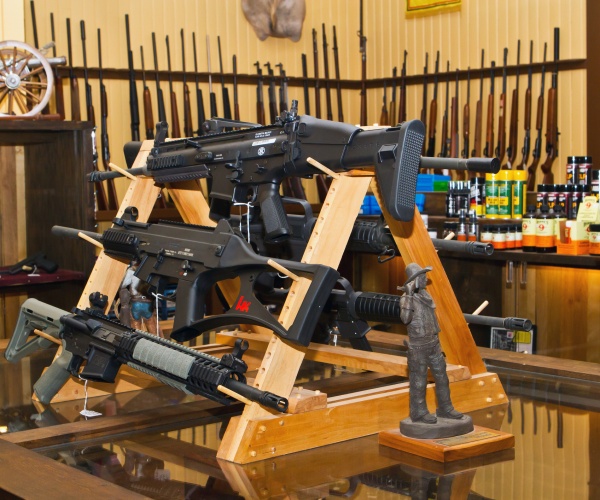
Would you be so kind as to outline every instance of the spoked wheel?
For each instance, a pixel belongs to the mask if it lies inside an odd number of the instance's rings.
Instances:
[[[30,117],[41,113],[50,99],[54,82],[52,68],[44,56],[39,51],[23,42],[17,41],[1,41],[0,46],[0,117]]]

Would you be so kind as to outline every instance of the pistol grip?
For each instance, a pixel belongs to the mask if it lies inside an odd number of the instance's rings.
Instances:
[[[61,355],[47,368],[38,380],[33,387],[34,392],[40,401],[45,404],[49,404],[53,398],[68,380],[70,376],[69,367],[73,354],[63,348]]]
[[[278,184],[272,183],[258,185],[257,200],[260,205],[262,218],[265,231],[265,242],[278,242],[287,239],[291,235],[291,231],[279,192]]]

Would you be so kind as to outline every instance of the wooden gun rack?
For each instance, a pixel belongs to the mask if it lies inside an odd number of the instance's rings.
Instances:
[[[265,352],[254,386],[289,398],[296,413],[281,414],[267,410],[256,403],[247,405],[242,414],[230,421],[218,451],[218,458],[235,463],[244,464],[398,428],[399,421],[408,415],[409,399],[407,382],[326,399],[322,396],[293,388],[304,357],[328,363],[350,365],[354,362],[362,369],[407,376],[406,358],[399,356],[350,352],[347,348],[312,345],[306,348],[288,343],[271,333],[255,328],[247,333],[237,332],[217,337],[223,343],[231,343],[236,335],[242,335]],[[432,265],[429,290],[435,301],[441,330],[440,340],[447,359],[453,402],[458,410],[466,412],[507,403],[506,395],[497,375],[487,372],[447,277],[418,211],[411,222],[397,222],[385,211],[377,183],[370,171],[353,172],[335,176],[304,254],[303,262],[324,264],[337,269],[369,185],[376,196],[405,263],[415,262],[423,266]],[[101,251],[77,307],[89,307],[89,293],[99,291],[113,298],[117,293],[128,264],[109,258]],[[216,225],[208,217],[208,207],[197,180],[166,187],[170,195],[185,222],[204,225]],[[137,206],[139,213],[138,221],[147,221],[160,190],[150,178],[137,178],[131,182],[117,215],[121,215],[127,206]],[[286,329],[292,324],[310,282],[303,278],[293,283],[279,319]],[[153,143],[145,140],[134,166],[143,165]],[[427,395],[430,408],[435,407],[434,386],[430,383]],[[226,283],[224,293],[227,298],[235,297],[237,292]],[[119,385],[100,384],[102,390],[119,391]],[[91,397],[95,394],[91,384],[87,387]],[[78,381],[72,380],[70,384],[83,385]],[[301,398],[305,404],[295,404]],[[143,381],[139,389],[148,385]]]

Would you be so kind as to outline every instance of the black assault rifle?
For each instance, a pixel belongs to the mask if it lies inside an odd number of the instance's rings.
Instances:
[[[144,167],[129,170],[130,174],[151,176],[160,184],[200,178],[212,178],[210,217],[214,220],[229,219],[231,204],[238,203],[259,205],[267,239],[273,241],[289,237],[290,233],[279,193],[280,184],[284,178],[292,176],[309,178],[322,172],[308,161],[313,157],[332,170],[338,172],[375,165],[375,173],[381,187],[386,208],[396,220],[411,221],[414,213],[417,174],[420,168],[435,168],[484,172],[498,172],[499,162],[495,159],[420,158],[425,132],[424,124],[418,120],[406,122],[399,126],[375,130],[366,130],[347,124],[298,115],[297,101],[293,100],[291,110],[281,115],[273,125],[213,134],[192,139],[165,141],[167,126],[165,122],[158,125],[155,143]],[[121,176],[114,171],[90,175],[90,181]]]
[[[248,367],[241,357],[248,347],[247,342],[237,342],[232,354],[226,354],[220,359],[138,330],[132,329],[109,319],[95,309],[75,310],[72,314],[34,299],[29,299],[22,305],[19,319],[4,356],[8,361],[15,362],[39,349],[51,346],[51,338],[61,339],[63,348],[62,352],[34,385],[34,392],[42,403],[48,404],[71,375],[85,380],[113,383],[122,364],[150,375],[162,382],[189,394],[201,395],[225,405],[229,405],[241,396],[264,406],[280,412],[286,412],[288,407],[287,399],[247,385],[245,375]],[[33,335],[34,330],[41,331],[47,337]]]
[[[134,275],[161,293],[170,282],[177,281],[176,299],[177,311],[171,337],[179,341],[189,340],[204,332],[223,326],[235,324],[253,324],[268,328],[282,338],[301,345],[308,345],[316,322],[314,311],[319,309],[330,292],[339,276],[338,272],[330,267],[285,260],[273,260],[256,254],[249,243],[235,233],[227,220],[221,220],[215,228],[168,222],[154,224],[137,222],[137,209],[129,206],[122,217],[113,220],[114,226],[104,231],[102,235],[92,232],[81,232],[101,242],[107,255],[131,261],[139,261]],[[287,330],[272,316],[256,297],[254,289],[256,278],[260,273],[274,271],[278,264],[298,275],[312,279],[304,301],[291,327]],[[240,292],[230,309],[224,314],[204,318],[206,297],[212,286],[223,280],[240,277]],[[52,233],[60,236],[77,237],[79,230],[54,225]]]

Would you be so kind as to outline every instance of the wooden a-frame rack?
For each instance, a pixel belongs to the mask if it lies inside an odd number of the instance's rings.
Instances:
[[[293,388],[304,358],[349,366],[353,363],[366,370],[408,376],[406,357],[362,352],[360,357],[346,348],[316,345],[305,348],[285,342],[270,332],[255,328],[249,332],[218,335],[218,341],[231,344],[237,336],[243,336],[264,350],[265,354],[254,383],[256,387],[291,399],[302,399],[304,404],[290,404],[298,412],[284,414],[268,411],[256,403],[248,404],[241,415],[230,420],[218,452],[218,458],[240,464],[257,461],[397,428],[400,420],[409,414],[408,382],[329,398]],[[431,265],[429,290],[435,301],[441,330],[440,339],[447,360],[453,403],[459,411],[466,412],[507,403],[507,397],[497,375],[488,372],[480,356],[447,277],[418,211],[411,222],[397,222],[382,208],[384,215],[405,263],[415,262],[423,266]],[[346,174],[333,174],[334,178],[303,257],[303,262],[338,267],[365,194],[370,186],[383,208],[376,179],[370,171],[354,171]],[[78,307],[89,307],[89,293],[99,291],[111,297],[116,295],[128,265],[101,252],[82,294]],[[216,225],[208,217],[208,206],[197,181],[166,186],[185,223]],[[120,206],[119,215],[129,206],[138,207],[140,221],[147,221],[160,190],[151,178],[139,177],[132,181]],[[288,329],[292,323],[310,283],[306,278],[293,283],[279,318],[280,323]],[[129,379],[125,385],[99,384],[99,392],[89,383],[88,396],[142,388],[148,385],[147,379],[140,378],[137,388],[131,370],[123,370],[120,379]],[[58,393],[56,400],[83,397],[82,383],[73,379]],[[152,146],[152,141],[144,141],[134,166],[143,166]],[[227,298],[235,298],[234,283],[225,283],[224,292]],[[435,408],[434,386],[430,383],[427,395],[430,408]]]

